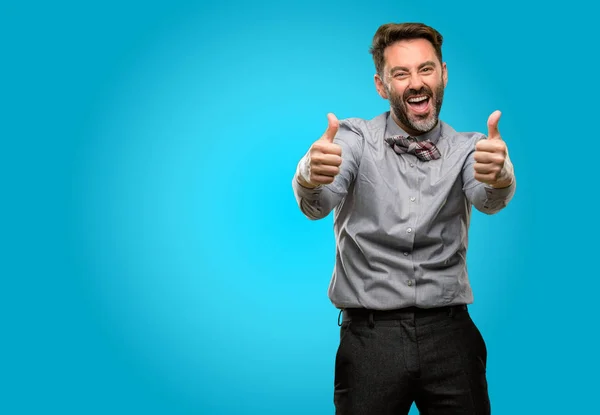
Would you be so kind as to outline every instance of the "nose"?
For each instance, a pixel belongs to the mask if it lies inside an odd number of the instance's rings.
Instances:
[[[421,77],[418,73],[413,73],[410,78],[409,84],[409,88],[419,91],[422,88],[423,84]]]

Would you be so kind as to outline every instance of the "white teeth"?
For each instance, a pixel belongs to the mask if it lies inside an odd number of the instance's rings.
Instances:
[[[423,101],[429,98],[426,96],[421,96],[423,97],[411,98],[408,101],[408,102],[413,103],[415,103]]]

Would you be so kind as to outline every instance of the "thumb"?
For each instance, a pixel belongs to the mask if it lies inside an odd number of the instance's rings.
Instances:
[[[501,116],[501,112],[497,110],[498,111],[495,111],[489,116],[487,124],[488,126],[488,139],[501,139],[500,133],[498,129],[498,124]]]
[[[334,138],[339,128],[339,122],[335,115],[333,113],[329,113],[327,116],[328,120],[328,127],[327,129],[321,138],[322,139],[327,141],[331,143],[333,143]]]

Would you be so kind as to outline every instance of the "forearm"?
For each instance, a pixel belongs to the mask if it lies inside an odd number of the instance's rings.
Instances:
[[[335,193],[327,186],[319,186],[313,187],[305,181],[297,171],[292,180],[292,186],[297,204],[304,215],[311,220],[317,220],[326,217],[331,211],[341,200],[341,195]],[[305,187],[304,183],[308,184]]]

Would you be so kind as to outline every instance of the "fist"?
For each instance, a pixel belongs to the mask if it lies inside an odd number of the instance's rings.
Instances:
[[[501,137],[498,128],[498,123],[501,115],[501,111],[495,111],[488,119],[488,135],[487,139],[481,140],[476,144],[476,150],[474,154],[474,158],[475,162],[474,167],[474,176],[476,180],[496,188],[508,187],[512,182],[513,177],[512,166],[508,158],[508,150],[506,144]]]
[[[335,115],[330,113],[327,117],[328,119],[328,126],[324,134],[315,142],[311,146],[307,154],[308,175],[309,183],[315,185],[331,184],[334,180],[335,176],[339,174],[342,161],[342,148],[333,142],[339,127],[339,122]]]

